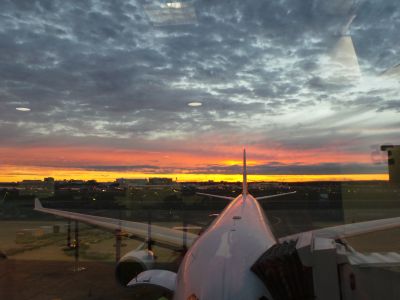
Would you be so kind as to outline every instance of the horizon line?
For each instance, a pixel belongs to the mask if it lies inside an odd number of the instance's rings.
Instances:
[[[216,182],[242,182],[243,174],[238,174],[194,173],[167,173],[163,174],[137,173],[103,172],[94,171],[90,172],[70,172],[74,174],[66,174],[67,172],[44,172],[40,174],[6,174],[0,175],[0,182],[7,183],[13,183],[20,182],[24,180],[42,180],[47,177],[53,177],[56,181],[71,180],[95,180],[98,182],[112,182],[119,178],[130,179],[166,178],[170,178],[177,182],[207,182],[211,181]],[[389,174],[373,173],[371,174],[273,174],[269,175],[261,174],[248,174],[248,182],[306,182],[329,181],[389,181]]]

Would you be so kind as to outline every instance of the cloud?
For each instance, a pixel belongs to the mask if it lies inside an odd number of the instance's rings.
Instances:
[[[144,172],[149,171],[149,170],[153,172],[161,168],[159,166],[147,165],[133,165],[127,166],[117,165],[115,166],[105,165],[103,166],[74,166],[73,168],[88,170],[93,171],[97,171],[116,172],[120,172],[137,171]]]
[[[155,150],[173,149],[180,152],[206,151],[210,144],[223,146],[250,144],[264,149],[270,145],[300,151],[311,149],[355,153],[368,153],[370,145],[397,138],[399,134],[390,129],[398,123],[400,78],[380,76],[382,71],[397,64],[399,43],[397,36],[400,20],[399,3],[393,0],[376,3],[368,1],[331,1],[329,5],[322,1],[311,0],[255,1],[196,1],[196,24],[168,26],[153,26],[143,8],[144,1],[134,0],[115,3],[104,0],[80,1],[7,1],[0,2],[1,19],[0,24],[0,98],[3,106],[0,112],[0,134],[4,146],[17,147],[74,145]],[[360,80],[339,75],[329,60],[331,52],[338,40],[338,34],[353,12],[357,15],[350,29],[362,74]],[[32,111],[24,115],[14,109],[21,105],[28,106]],[[200,109],[186,106],[192,100],[204,103]],[[329,160],[321,169],[332,170]]]
[[[271,163],[254,166],[248,166],[248,173],[254,175],[292,175],[296,174],[311,175],[317,175],[328,174],[332,175],[337,174],[372,174],[385,173],[387,167],[383,164],[360,164],[354,163],[350,164],[342,163],[332,163],[310,164],[285,164],[278,162],[271,162]],[[228,174],[242,174],[242,166],[240,165],[227,166],[219,165],[208,165],[203,168],[185,170],[186,172],[202,174],[203,173]]]

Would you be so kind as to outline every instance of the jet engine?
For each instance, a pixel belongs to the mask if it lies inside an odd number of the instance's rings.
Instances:
[[[121,258],[116,267],[115,275],[118,282],[123,286],[127,286],[128,283],[139,274],[144,271],[151,269],[153,267],[155,258],[153,252],[149,250],[134,251],[128,252],[128,253]]]

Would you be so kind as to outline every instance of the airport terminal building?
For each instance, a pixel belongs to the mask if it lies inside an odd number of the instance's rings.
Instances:
[[[388,162],[389,180],[391,184],[398,185],[400,186],[400,145],[382,145],[381,148],[382,151],[386,151],[388,154]]]

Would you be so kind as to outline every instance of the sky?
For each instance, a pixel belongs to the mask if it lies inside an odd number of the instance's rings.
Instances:
[[[236,181],[239,172],[243,147],[247,149],[250,173],[262,178],[285,180],[314,179],[387,179],[386,154],[380,151],[381,144],[398,144],[400,135],[400,69],[394,67],[400,63],[398,31],[400,27],[400,3],[396,0],[365,1],[361,0],[304,0],[249,1],[229,0],[214,1],[208,0],[176,2],[141,0],[88,0],[72,1],[50,0],[1,0],[0,5],[0,182],[51,176],[58,178],[92,178],[106,180],[121,177],[142,177],[166,175],[184,180],[202,180],[220,178]],[[201,106],[188,106],[193,102],[201,102]],[[29,112],[16,109],[29,107]]]

